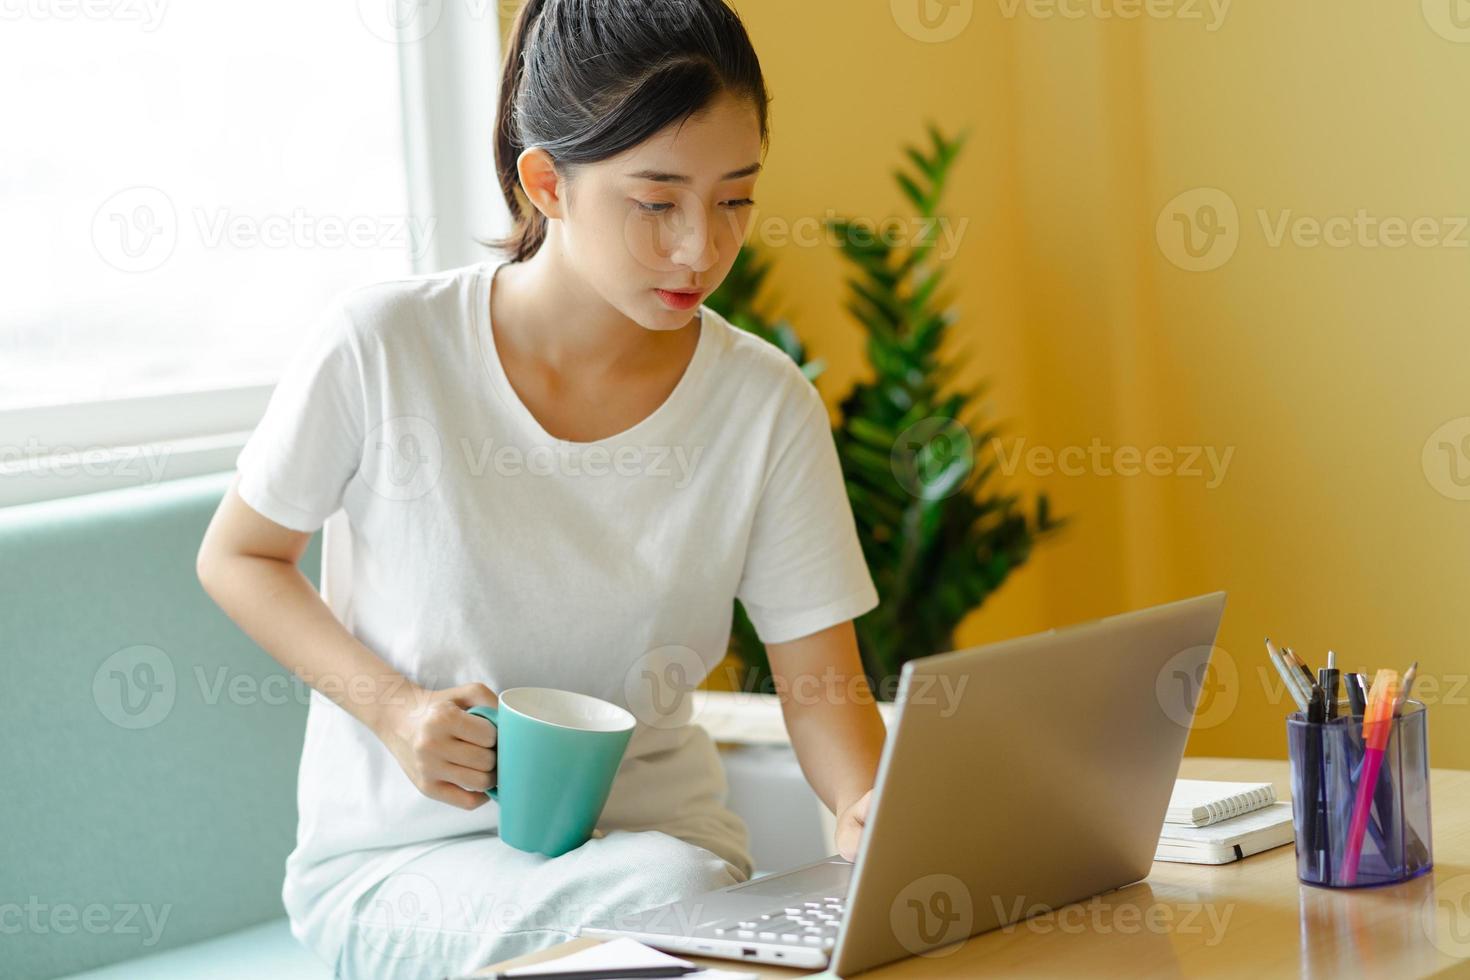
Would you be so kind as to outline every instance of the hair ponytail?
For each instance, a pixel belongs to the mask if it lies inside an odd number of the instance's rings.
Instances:
[[[725,91],[748,100],[756,111],[763,147],[768,139],[768,97],[759,63],[742,21],[724,0],[525,0],[512,28],[502,76],[495,132],[495,161],[500,187],[515,226],[508,237],[483,243],[519,262],[534,256],[546,238],[548,220],[528,200],[523,206],[517,159],[528,146],[540,146],[550,153],[563,177],[570,178],[578,166],[606,159],[639,144],[668,125],[701,111]]]
[[[491,247],[509,252],[511,261],[522,261],[535,254],[545,237],[546,219],[537,209],[528,204],[523,208],[520,199],[520,183],[517,166],[519,154],[524,148],[520,143],[515,118],[516,102],[524,71],[527,42],[542,10],[550,0],[527,0],[518,12],[510,34],[509,45],[503,69],[495,134],[494,156],[499,183],[514,223],[514,231],[509,238],[490,242]]]

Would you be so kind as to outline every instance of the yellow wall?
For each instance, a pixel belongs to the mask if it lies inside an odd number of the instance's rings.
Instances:
[[[1015,485],[1044,488],[1075,524],[964,625],[958,642],[975,643],[1215,589],[1230,592],[1216,660],[1226,668],[1189,745],[1196,754],[1283,755],[1285,702],[1263,656],[1262,635],[1287,641],[1317,663],[1330,645],[1349,667],[1403,667],[1418,658],[1437,766],[1470,767],[1470,663],[1461,583],[1470,580],[1470,498],[1453,477],[1469,477],[1470,389],[1470,150],[1470,35],[1447,17],[1453,0],[1384,4],[1232,3],[1152,0],[1154,15],[1118,16],[1147,5],[1107,0],[1052,0],[960,0],[946,41],[925,42],[898,23],[917,0],[732,0],[753,33],[773,95],[773,138],[752,241],[762,242],[762,224],[825,216],[828,208],[876,219],[906,212],[889,174],[904,143],[922,139],[924,119],[974,132],[947,201],[953,221],[969,219],[951,273],[961,317],[953,339],[995,383],[992,406],[1031,446],[1204,447],[1232,455],[1218,487],[1185,472],[1166,476],[1016,472]],[[785,246],[777,250],[777,286],[808,345],[832,364],[820,387],[833,404],[863,367],[860,330],[841,313],[844,270],[831,248]],[[1449,243],[1391,245],[1393,230],[1350,233],[1345,247],[1271,239],[1280,220],[1351,218],[1360,210],[1375,220],[1420,221],[1420,237]],[[1238,211],[1197,272],[1179,246],[1175,213],[1198,219],[1199,188],[1215,188]]]

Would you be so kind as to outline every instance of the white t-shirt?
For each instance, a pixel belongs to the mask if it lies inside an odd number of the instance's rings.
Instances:
[[[441,273],[403,278],[348,291],[332,304],[283,374],[260,422],[237,458],[239,495],[255,510],[285,527],[314,532],[340,507],[351,525],[351,597],[342,622],[370,649],[411,680],[434,690],[477,681],[498,692],[516,686],[546,686],[584,692],[630,708],[639,719],[599,828],[664,828],[709,847],[749,873],[744,827],[723,806],[724,780],[710,739],[692,720],[688,694],[725,656],[737,596],[765,643],[791,640],[858,616],[879,602],[856,535],[825,408],[815,389],[783,352],[701,306],[695,354],[673,391],[651,415],[617,435],[584,444],[547,435],[508,383],[488,324],[495,259]],[[497,803],[466,811],[422,796],[379,740],[346,711],[313,691],[299,778],[297,847],[288,860],[284,898],[298,929],[337,930],[323,916],[437,841],[496,828]]]

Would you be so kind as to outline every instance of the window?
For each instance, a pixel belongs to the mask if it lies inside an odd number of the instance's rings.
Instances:
[[[0,6],[0,216],[0,270],[0,409],[31,408],[273,383],[307,325],[341,288],[413,271],[433,223],[412,217],[405,163],[398,44],[361,12],[377,6],[256,0],[249,4],[171,4],[148,0],[72,3],[19,0]]]

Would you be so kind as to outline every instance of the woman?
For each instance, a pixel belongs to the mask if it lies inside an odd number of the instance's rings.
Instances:
[[[589,919],[634,911],[747,879],[752,870],[744,825],[724,805],[725,781],[711,740],[691,719],[687,691],[723,658],[738,597],[768,647],[793,742],[809,782],[837,816],[840,853],[854,857],[885,733],[863,681],[851,620],[878,603],[854,530],[824,406],[813,388],[784,354],[698,304],[729,272],[745,234],[768,127],[765,83],[743,24],[721,0],[529,0],[513,26],[496,135],[498,176],[516,226],[499,259],[351,290],[334,304],[278,384],[200,549],[199,576],[207,591],[254,640],[313,687],[298,787],[299,828],[282,895],[296,935],[345,976],[438,976],[460,973],[568,939]],[[518,852],[496,836],[494,726],[466,711],[519,684],[578,690],[631,708],[639,721],[593,840],[558,858]],[[353,534],[351,607],[337,617],[295,567],[313,532],[340,507]]]

